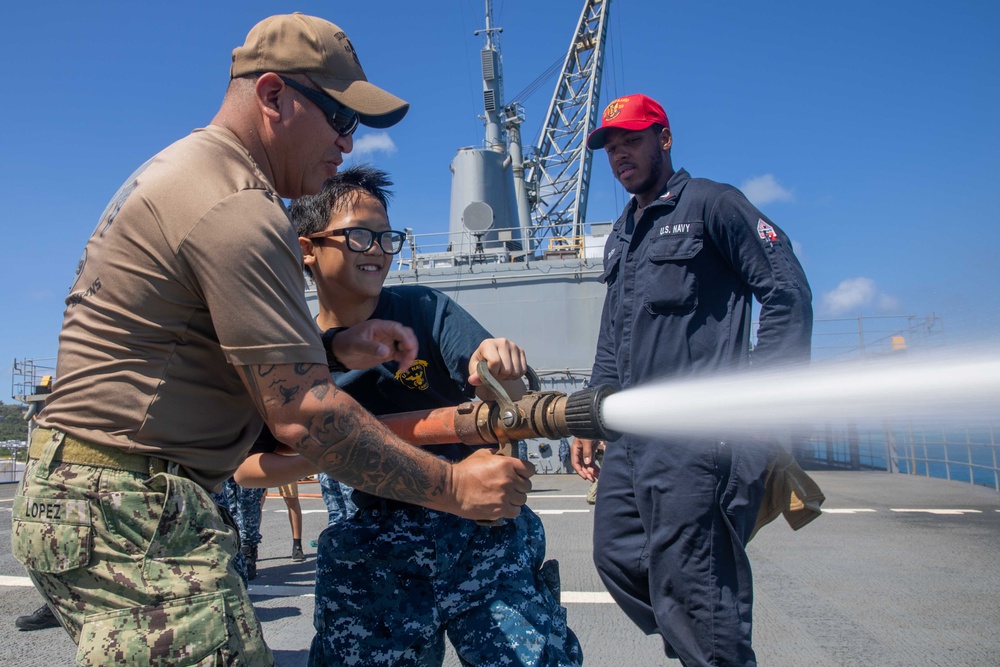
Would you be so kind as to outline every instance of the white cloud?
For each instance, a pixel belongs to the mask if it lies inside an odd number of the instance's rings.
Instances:
[[[777,201],[793,201],[794,197],[791,191],[781,186],[772,174],[766,174],[746,180],[740,188],[749,200],[758,207]]]
[[[388,133],[382,132],[375,133],[367,133],[355,139],[353,151],[344,157],[354,162],[362,162],[376,153],[394,154],[397,149]]]
[[[833,290],[822,295],[821,300],[821,311],[828,315],[859,314],[863,308],[874,308],[877,312],[884,313],[897,312],[901,307],[899,300],[895,297],[880,291],[877,287],[875,281],[866,277],[859,277],[844,280]]]

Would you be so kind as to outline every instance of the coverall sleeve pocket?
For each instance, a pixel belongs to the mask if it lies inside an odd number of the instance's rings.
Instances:
[[[697,305],[697,278],[689,266],[690,261],[700,253],[703,247],[703,240],[700,236],[662,236],[649,243],[646,288],[646,309],[653,314],[687,312],[693,310]]]
[[[622,242],[616,245],[612,245],[610,250],[606,249],[604,263],[603,262],[604,269],[599,278],[600,282],[607,284],[611,284],[615,282],[620,264],[620,258],[625,246]]]
[[[61,499],[17,496],[14,501],[12,527],[12,553],[29,570],[42,573],[61,573],[84,567],[89,563],[92,547],[91,515],[89,502],[82,499]]]
[[[87,667],[95,667],[112,664],[133,664],[154,667],[206,667],[230,663],[226,656],[229,637],[225,599],[222,591],[173,600],[158,606],[143,606],[85,616],[76,658],[78,664]]]

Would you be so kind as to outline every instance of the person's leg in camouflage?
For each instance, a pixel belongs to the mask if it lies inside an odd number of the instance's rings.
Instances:
[[[262,502],[267,489],[259,488],[245,488],[238,485],[231,477],[226,483],[225,490],[239,532],[240,542],[240,552],[245,563],[246,579],[251,580],[256,579],[257,569],[258,546],[262,538],[260,531],[260,527],[262,515]]]
[[[317,476],[320,486],[322,496],[328,512],[328,526],[349,519],[358,511],[351,497],[353,490],[352,488],[332,478],[324,472],[320,472]],[[309,546],[318,547],[318,540],[311,540]]]
[[[210,494],[213,500],[216,504],[225,521],[238,532],[238,527],[233,516],[235,509],[235,504],[231,508],[230,503],[230,498],[235,503],[235,495],[227,493],[227,488],[230,482],[235,486],[235,482],[231,477],[219,492],[214,492]],[[249,581],[247,569],[247,564],[246,559],[241,549],[237,549],[233,562],[235,568],[245,583]]]
[[[320,486],[323,499],[328,511],[328,526],[349,519],[357,512],[357,507],[351,499],[352,488],[332,478],[324,472],[320,472],[317,476]]]
[[[501,527],[484,528],[450,515],[440,515],[435,522],[441,570],[436,589],[462,592],[438,601],[448,636],[463,664],[490,667],[518,664],[540,667],[577,667],[583,663],[582,648],[576,635],[567,626],[566,609],[561,605],[558,562],[545,560],[545,537],[541,519],[525,506],[517,519],[507,519]],[[446,545],[452,545],[446,561],[441,555]]]
[[[425,667],[442,664],[444,656],[444,631],[437,613],[433,581],[426,576],[434,567],[434,545],[422,536],[421,522],[426,517],[422,508],[389,511],[379,508],[360,510],[351,521],[333,524],[323,531],[318,541],[314,625],[316,629],[309,656],[310,667],[340,664],[369,667],[392,665],[396,667]]]
[[[559,602],[557,566],[553,560],[543,564],[545,544],[541,521],[525,507],[521,516],[496,527],[484,527],[457,517],[420,508],[394,509],[362,509],[351,522],[329,526],[319,538],[314,625],[317,631],[312,644],[309,664],[314,667],[340,661],[359,666],[390,664],[410,667],[442,665],[446,632],[464,665],[483,667],[524,664],[546,667],[576,667],[582,663],[582,651],[575,635],[566,627],[566,611]]]
[[[150,477],[132,472],[53,461],[62,434],[51,437],[40,460],[30,459],[13,505],[12,549],[67,632],[79,646],[77,660],[84,664],[135,663],[189,665],[212,656],[224,663],[268,667],[274,663],[242,580],[233,565],[237,534],[224,520],[207,492],[194,482],[174,474],[160,473]]]

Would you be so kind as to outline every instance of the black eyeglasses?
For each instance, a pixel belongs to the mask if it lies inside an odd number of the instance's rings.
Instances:
[[[376,240],[384,253],[391,255],[399,253],[402,249],[405,238],[405,232],[393,230],[387,230],[378,232],[362,227],[354,227],[326,231],[308,236],[309,240],[319,240],[333,236],[345,236],[348,248],[353,251],[361,253],[367,252],[375,244]]]
[[[358,114],[353,110],[341,104],[329,96],[317,90],[302,85],[286,77],[278,75],[284,83],[300,93],[320,108],[335,131],[342,136],[351,136],[360,124]]]

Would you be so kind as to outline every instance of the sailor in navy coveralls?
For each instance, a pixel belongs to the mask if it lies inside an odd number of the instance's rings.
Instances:
[[[672,169],[670,124],[660,104],[642,94],[617,98],[604,110],[602,125],[587,138],[591,150],[605,148],[614,175],[633,196],[615,225],[605,248],[603,279],[608,288],[590,384],[624,389],[658,380],[808,362],[812,325],[811,291],[786,234],[750,203],[738,189]],[[625,613],[647,634],[660,633],[668,656],[678,658],[686,666],[757,665],[751,642],[753,590],[746,548],[760,506],[767,465],[776,457],[776,442],[680,437],[666,433],[658,439],[627,435],[606,445],[595,509],[594,561],[608,590]],[[573,467],[585,478],[594,479],[592,440],[573,441]],[[751,307],[755,298],[761,305],[757,340],[751,353]]]

